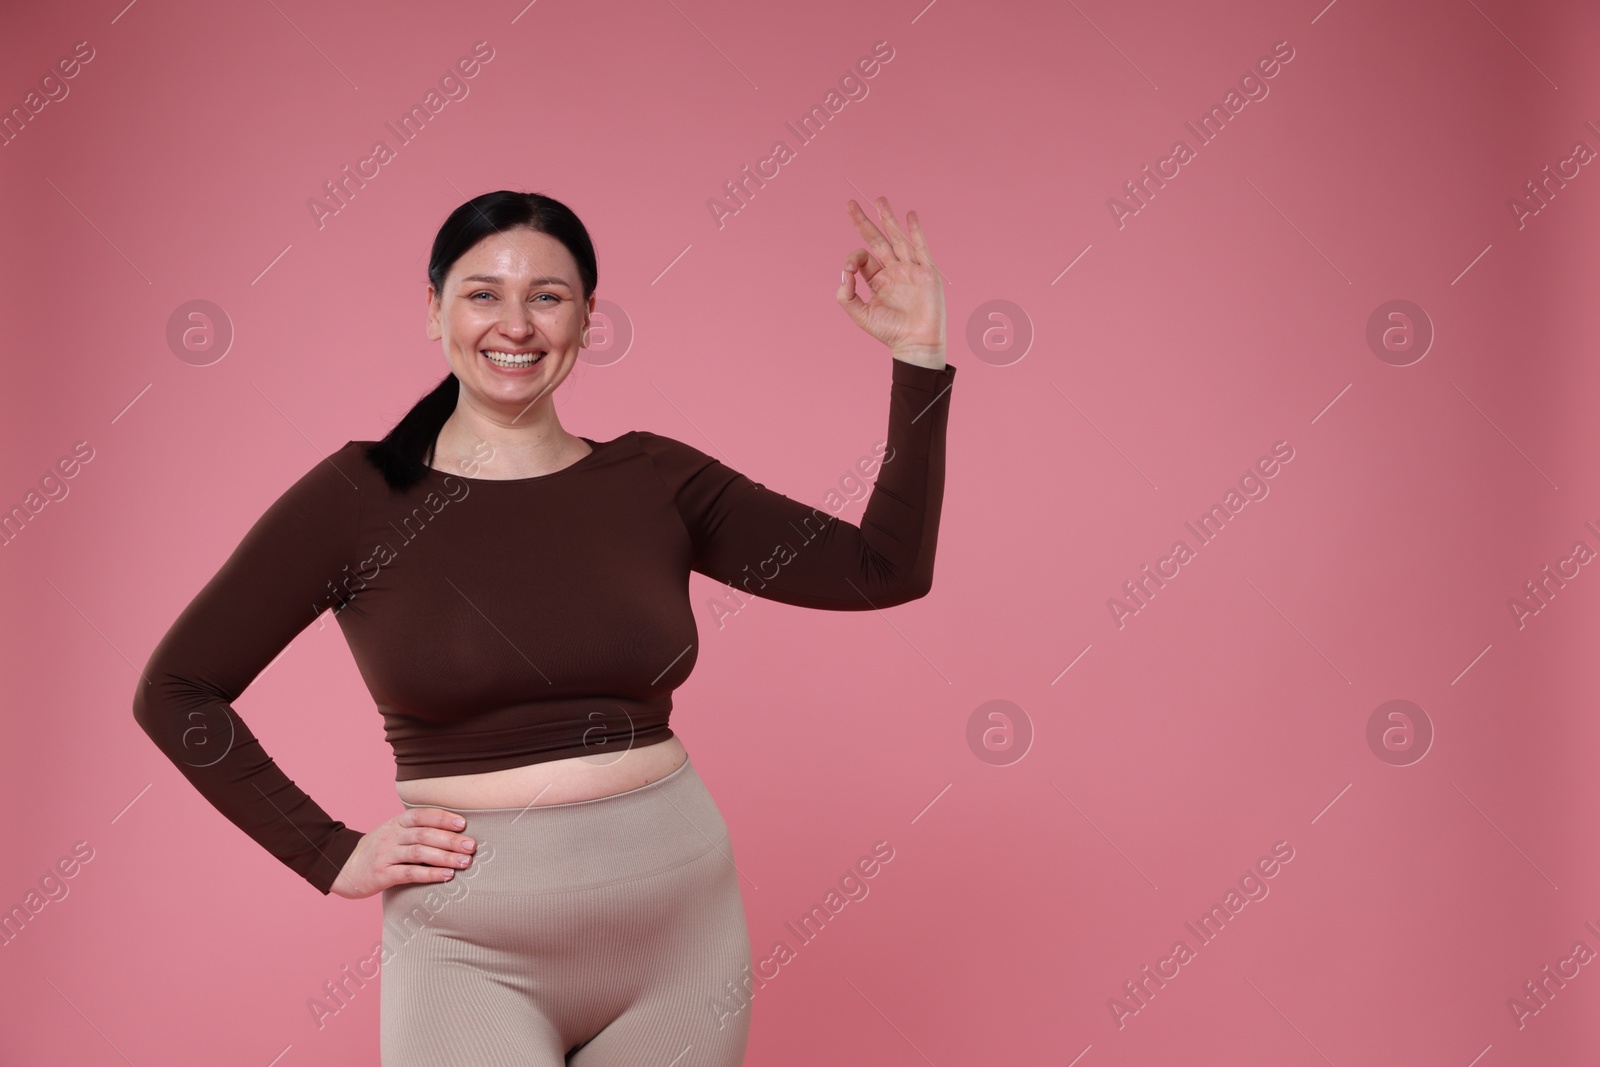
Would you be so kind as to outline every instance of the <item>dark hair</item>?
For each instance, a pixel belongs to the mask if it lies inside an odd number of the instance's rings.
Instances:
[[[598,285],[596,259],[590,236],[582,222],[565,204],[541,194],[502,190],[479,195],[456,208],[441,226],[432,245],[427,278],[442,298],[446,276],[454,262],[486,236],[519,227],[529,228],[557,239],[567,248],[578,265],[585,303]],[[439,433],[457,405],[460,383],[452,371],[431,391],[420,399],[383,439],[366,447],[366,458],[380,471],[391,490],[406,491],[423,478]]]

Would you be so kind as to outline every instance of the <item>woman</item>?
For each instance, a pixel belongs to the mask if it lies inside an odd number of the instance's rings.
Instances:
[[[386,1067],[429,1064],[728,1065],[741,1063],[749,1031],[750,945],[727,826],[668,723],[672,691],[690,675],[698,646],[687,575],[695,569],[752,595],[819,609],[866,610],[907,602],[929,592],[943,491],[947,397],[956,369],[946,363],[942,284],[914,211],[904,231],[880,197],[881,232],[852,200],[846,209],[868,245],[847,255],[836,299],[857,324],[892,350],[891,414],[883,464],[859,528],[772,491],[680,441],[640,430],[600,443],[562,428],[552,395],[585,347],[598,276],[584,225],[559,201],[503,190],[463,203],[441,227],[430,255],[427,336],[441,342],[451,373],[380,442],[350,442],[301,478],[271,506],[154,650],[133,707],[138,722],[212,805],[318,890],[352,899],[383,893],[382,1060]],[[332,818],[275,766],[230,703],[324,608],[331,607],[386,724],[404,811],[364,834]],[[870,286],[870,302],[856,296],[857,274]]]

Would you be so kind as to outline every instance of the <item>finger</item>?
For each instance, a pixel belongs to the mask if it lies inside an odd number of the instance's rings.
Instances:
[[[384,862],[400,865],[414,864],[455,869],[463,869],[471,864],[473,856],[469,853],[439,847],[421,842],[396,842],[382,858]]]
[[[858,203],[852,198],[847,203],[847,211],[870,249],[876,254],[880,261],[887,262],[895,258],[894,251],[889,242],[863,211]]]
[[[423,844],[446,852],[471,855],[476,851],[477,843],[471,836],[459,831],[465,827],[466,821],[459,813],[437,807],[422,807],[406,810],[399,822],[403,828],[399,840],[404,844]]]
[[[846,261],[846,268],[857,271],[870,287],[874,279],[883,269],[882,264],[864,249],[858,248],[848,255]]]
[[[887,197],[881,195],[878,200],[880,218],[883,222],[896,256],[903,261],[914,261],[914,255],[909,242],[890,206]]]
[[[856,272],[848,266],[841,271],[841,281],[836,293],[836,298],[857,325],[864,323],[868,305],[857,296],[855,282]]]
[[[400,815],[399,825],[413,827],[425,826],[438,827],[451,830],[459,830],[465,827],[465,819],[456,812],[436,807],[406,808]]]
[[[450,868],[420,865],[396,864],[385,868],[383,877],[387,879],[389,885],[409,883],[426,883],[448,881],[454,878],[456,871]]]
[[[921,226],[920,219],[914,210],[907,212],[907,220],[915,247],[922,261],[929,265],[935,265],[927,240],[925,232]]]
[[[469,835],[430,827],[418,827],[403,831],[400,840],[404,843],[418,843],[457,854],[475,855],[478,847],[476,840]]]

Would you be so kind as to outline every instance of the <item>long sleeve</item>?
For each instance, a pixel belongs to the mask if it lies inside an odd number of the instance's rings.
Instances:
[[[346,473],[361,456],[353,441],[301,477],[265,511],[217,573],[183,610],[149,657],[133,701],[133,717],[175,766],[221,814],[325,895],[363,834],[330,816],[279,769],[231,704],[276,656],[327,607],[342,603],[333,594],[341,569],[358,561],[353,550],[359,517],[359,493]]]
[[[957,368],[948,363],[940,371],[893,359],[887,441],[883,462],[859,527],[771,490],[697,449],[667,437],[641,432],[643,444],[670,490],[695,548],[692,568],[752,595],[804,607],[837,610],[865,610],[899,604],[925,596],[931,589],[944,485],[948,397]]]

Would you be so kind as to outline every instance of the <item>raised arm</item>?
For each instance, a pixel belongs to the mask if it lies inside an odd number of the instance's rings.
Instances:
[[[845,211],[866,244],[846,254],[835,300],[860,328],[888,347],[894,357],[885,458],[859,528],[770,490],[690,446],[648,433],[640,436],[673,496],[694,545],[693,568],[754,595],[801,606],[839,610],[863,610],[903,603],[930,592],[943,493],[948,395],[957,369],[947,363],[943,284],[919,217],[911,210],[902,228],[885,196],[875,200],[880,230],[852,199]],[[869,300],[859,298],[856,280],[866,283]]]
[[[734,586],[743,593],[804,607],[837,610],[865,610],[899,604],[924,596],[931,588],[944,486],[946,430],[950,390],[957,367],[948,364],[937,370],[893,358],[887,441],[883,462],[859,527],[765,487],[703,452],[673,439],[640,431],[640,441],[672,494],[695,549],[693,569]]]
[[[326,895],[363,834],[332,818],[278,768],[231,704],[275,657],[327,607],[336,606],[332,584],[353,555],[360,497],[353,482],[359,447],[352,442],[306,473],[267,509],[216,574],[183,610],[149,657],[132,702],[134,718],[167,757],[215,808],[274,856]]]

